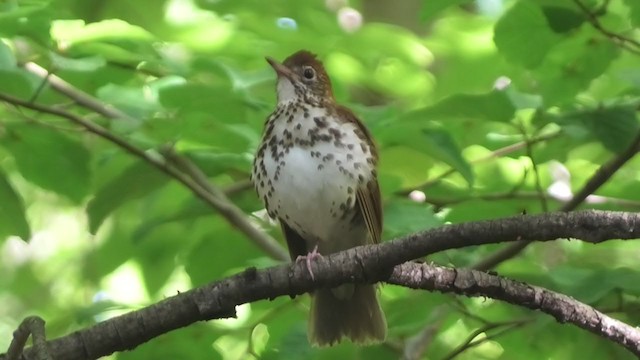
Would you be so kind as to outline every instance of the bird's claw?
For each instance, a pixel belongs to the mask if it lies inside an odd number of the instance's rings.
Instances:
[[[298,263],[302,261],[306,262],[307,269],[309,272],[311,276],[312,280],[315,280],[315,277],[311,267],[311,261],[319,258],[323,258],[323,256],[318,252],[318,248],[317,244],[311,252],[310,252],[305,256],[298,256],[295,261]]]

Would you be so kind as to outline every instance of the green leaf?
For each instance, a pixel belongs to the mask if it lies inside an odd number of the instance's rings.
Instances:
[[[186,256],[185,265],[185,269],[191,278],[193,284],[197,286],[201,285],[246,267],[248,260],[259,256],[260,252],[257,247],[244,237],[237,231],[231,230],[230,225],[226,223],[218,217],[211,220],[211,226],[210,235],[203,238],[196,244]],[[218,236],[218,234],[225,234],[223,239]]]
[[[635,0],[624,0],[626,6],[629,8],[630,12],[630,16],[629,16],[632,23],[635,27],[640,27],[640,2]]]
[[[384,212],[385,221],[384,230],[388,238],[393,238],[415,232],[430,229],[442,225],[442,220],[437,217],[432,210],[431,206],[427,204],[414,202],[406,199],[392,201],[385,205]]]
[[[422,134],[426,137],[426,141],[425,147],[428,153],[437,158],[443,161],[451,166],[462,175],[469,185],[472,185],[474,181],[473,173],[469,164],[462,156],[462,154],[459,148],[450,135],[443,129],[423,129]]]
[[[38,4],[14,7],[7,11],[0,12],[0,37],[4,37],[25,36],[33,39],[41,44],[48,44],[50,38],[49,31],[51,20],[51,13],[48,2],[44,2]]]
[[[99,89],[97,93],[98,97],[99,98],[107,103],[112,105],[119,109],[136,118],[144,118],[154,111],[160,110],[161,108],[156,99],[146,94],[145,89],[137,86],[124,86],[113,84],[107,84]]]
[[[89,219],[89,229],[94,234],[108,215],[124,204],[133,200],[138,199],[154,191],[167,183],[169,179],[166,175],[144,162],[137,162],[126,169],[119,175],[106,184],[98,190],[95,196],[89,203],[87,207],[87,212]]]
[[[494,41],[500,53],[510,62],[521,65],[527,68],[534,68],[540,64],[545,57],[548,51],[557,44],[560,39],[551,29],[543,12],[533,1],[519,1],[502,16],[495,26]]]
[[[539,82],[539,90],[544,99],[545,106],[550,106],[570,101],[581,91],[586,90],[593,80],[605,72],[610,65],[620,54],[619,47],[607,39],[594,38],[590,33],[580,33],[563,42],[549,53],[543,64],[534,71],[535,75]]]
[[[492,121],[505,122],[510,121],[513,117],[516,109],[506,93],[502,91],[494,91],[484,94],[457,94],[446,98],[431,106],[411,112],[402,117],[399,121],[405,121],[409,120],[414,121],[442,120],[446,119],[465,120]]]
[[[259,135],[258,131],[244,122],[246,108],[240,97],[231,89],[230,84],[214,86],[192,83],[172,82],[158,88],[159,98],[163,106],[177,113],[176,117],[163,122],[156,122],[150,126],[155,127],[154,132],[165,138],[169,133],[175,138],[193,141],[198,143],[212,146],[219,150],[229,152],[246,152],[249,144],[257,142]]]
[[[86,24],[84,20],[54,20],[51,32],[53,37],[59,41],[63,41],[69,46],[83,42],[98,42],[118,40],[126,40],[150,42],[156,39],[150,32],[138,26],[132,25],[120,19],[110,19]]]
[[[53,66],[55,69],[85,72],[94,71],[106,65],[105,59],[99,56],[93,56],[77,58],[73,58],[62,56],[58,54],[54,53],[50,53],[51,58]]]
[[[7,236],[14,235],[20,237],[27,242],[31,236],[30,228],[26,218],[24,204],[22,199],[9,182],[4,172],[0,169],[0,241]]]
[[[420,19],[423,21],[429,21],[433,19],[437,15],[444,10],[451,7],[474,2],[471,0],[427,0],[423,2],[422,8],[420,12]]]
[[[27,124],[20,123],[7,126],[7,131],[0,143],[11,153],[22,176],[31,182],[45,189],[53,191],[66,197],[76,203],[80,203],[88,193],[91,175],[89,167],[90,154],[86,148],[80,143],[51,129]]]
[[[577,28],[586,21],[585,15],[570,8],[558,6],[543,6],[542,10],[552,30],[557,33],[565,33]]]
[[[473,184],[473,174],[470,165],[463,157],[459,148],[449,133],[442,129],[433,126],[429,127],[417,122],[406,121],[404,124],[400,122],[387,132],[378,135],[378,140],[388,146],[405,146],[420,151],[446,163],[460,173],[469,184]]]
[[[23,99],[29,99],[33,93],[34,89],[27,73],[23,70],[19,69],[13,70],[0,70],[0,87],[0,92],[14,96]]]
[[[619,153],[627,148],[640,130],[640,123],[636,117],[634,107],[630,106],[616,106],[618,107],[600,108],[593,110],[569,114],[559,119],[559,123],[570,124],[578,123],[583,125],[608,149],[614,152]]]

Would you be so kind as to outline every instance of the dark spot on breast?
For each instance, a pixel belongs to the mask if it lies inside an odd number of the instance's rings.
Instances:
[[[326,155],[321,159],[324,161],[331,161],[334,157],[334,155],[330,153]]]
[[[327,125],[326,118],[324,117],[314,117],[313,119],[317,127],[321,128],[325,128]]]
[[[323,164],[319,164],[317,167],[317,170],[321,170],[325,167],[324,166]]]
[[[329,134],[330,134],[337,140],[341,139],[342,135],[338,129],[334,128],[329,128],[328,130]]]
[[[354,160],[353,159],[353,155],[351,154],[347,154],[346,158],[347,160],[348,161]]]
[[[349,150],[353,150],[354,149],[354,145],[352,144],[348,144],[347,147]]]
[[[299,130],[301,129],[302,125],[303,124],[299,123],[296,125],[296,129]]]
[[[364,153],[366,154],[368,152],[368,148],[366,144],[364,143],[360,143],[361,148]]]

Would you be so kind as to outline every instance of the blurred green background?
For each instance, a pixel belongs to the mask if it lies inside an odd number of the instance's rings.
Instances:
[[[250,219],[281,240],[279,230],[253,216],[262,208],[247,178],[265,118],[275,106],[274,75],[263,57],[282,59],[301,48],[316,52],[328,68],[338,100],[352,108],[371,130],[381,149],[380,179],[384,200],[385,240],[444,224],[556,210],[593,175],[598,167],[624,150],[639,132],[640,78],[640,2],[636,0],[415,0],[327,1],[243,0],[0,0],[0,93],[73,112],[104,127],[154,156],[167,143],[194,162]],[[47,321],[47,337],[56,337],[253,266],[264,267],[277,263],[181,184],[110,143],[61,118],[3,104],[0,113],[0,349],[7,349],[12,333],[25,315],[38,314]],[[361,349],[347,343],[330,349],[311,349],[306,342],[307,299],[285,297],[238,307],[238,319],[201,323],[161,336],[129,352],[111,355],[108,359],[329,359],[336,358],[397,359],[408,353],[423,359],[631,359],[624,349],[573,326],[558,324],[553,318],[489,299],[471,299],[384,285],[380,293],[390,328],[387,343]],[[496,268],[499,274],[568,294],[634,326],[640,324],[640,243],[611,241],[594,247],[574,240],[533,245]],[[620,170],[580,207],[635,211],[640,208],[640,159],[635,158]],[[29,61],[44,67],[82,91],[129,115],[123,119],[109,119],[78,105],[23,67]],[[427,259],[442,265],[470,267],[501,247],[485,246],[435,254]]]

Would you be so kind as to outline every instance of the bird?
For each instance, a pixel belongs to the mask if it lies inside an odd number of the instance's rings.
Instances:
[[[257,192],[271,218],[278,219],[292,260],[307,262],[307,268],[314,279],[311,263],[315,258],[345,250],[357,246],[380,242],[383,218],[380,189],[377,177],[378,152],[370,132],[352,111],[336,102],[332,89],[331,81],[322,63],[316,55],[306,50],[300,50],[289,56],[281,63],[270,57],[265,58],[276,73],[277,106],[267,118],[261,140],[254,158],[251,177]],[[384,341],[387,330],[386,319],[379,303],[376,284],[345,284],[332,288],[323,288],[312,291],[308,332],[308,339],[313,346],[332,346],[346,338],[357,344],[372,344]]]

